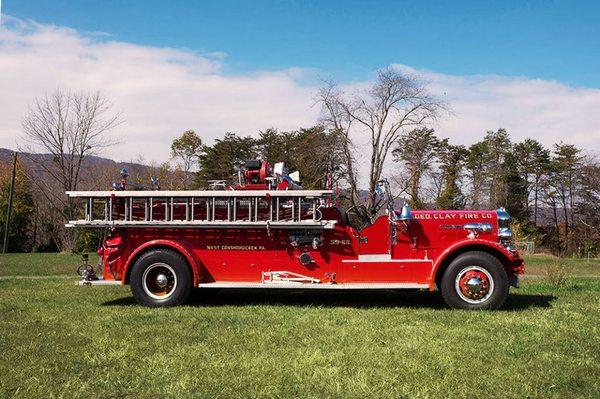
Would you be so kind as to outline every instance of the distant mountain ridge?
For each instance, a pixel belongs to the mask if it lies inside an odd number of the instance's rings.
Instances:
[[[120,178],[119,173],[122,168],[127,168],[131,177],[151,175],[155,170],[154,167],[133,162],[119,162],[103,157],[90,155],[85,157],[82,167],[82,182],[92,182],[97,181],[100,173],[105,177],[101,180],[109,180],[116,181]],[[19,160],[29,167],[33,166],[32,161],[28,158],[41,158],[45,161],[52,162],[53,158],[53,154],[37,154],[23,153],[19,152]],[[0,163],[8,163],[12,162],[14,151],[4,148],[0,148]],[[110,185],[105,187],[97,187],[104,189],[111,189]]]
[[[117,167],[124,168],[122,167],[144,168],[149,169],[153,167],[133,162],[117,162],[111,159],[106,158],[98,156],[90,155],[85,157],[85,162],[92,164],[100,164]],[[4,162],[11,161],[15,151],[4,148],[0,148],[0,162]],[[34,157],[38,157],[47,158],[49,161],[52,160],[53,155],[48,153],[36,154],[24,153],[17,151],[19,154],[26,155],[33,155]],[[25,156],[19,157],[24,161],[28,162]]]

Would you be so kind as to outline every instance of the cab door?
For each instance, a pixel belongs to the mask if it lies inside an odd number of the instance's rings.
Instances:
[[[366,227],[360,232],[359,239],[359,250],[358,259],[348,259],[343,261],[343,269],[344,281],[347,283],[394,283],[403,281],[403,274],[401,269],[399,263],[392,259],[392,224],[387,216],[381,216],[371,225]]]
[[[429,248],[429,243],[418,220],[412,219],[406,222],[400,222],[394,223],[395,235],[392,240],[392,257],[400,266],[403,281],[409,282],[422,283],[428,282],[430,277],[433,266],[433,262],[430,258],[426,248]]]
[[[391,253],[391,239],[390,241],[391,226],[390,219],[386,216],[380,216],[374,223],[362,229],[359,235],[359,257],[368,255],[389,256]]]
[[[409,222],[406,226],[403,222],[391,222],[387,216],[382,216],[372,225],[367,227],[360,232],[358,260],[344,260],[344,280],[348,283],[403,283],[414,284],[415,287],[426,284],[432,267],[432,260],[421,258],[413,250],[413,242]]]

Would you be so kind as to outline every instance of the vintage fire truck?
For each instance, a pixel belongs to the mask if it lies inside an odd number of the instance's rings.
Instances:
[[[524,262],[512,245],[509,214],[504,210],[411,211],[407,205],[395,212],[387,181],[380,181],[379,189],[387,208],[373,223],[361,229],[352,226],[345,210],[336,205],[334,190],[304,190],[297,184],[298,177],[288,175],[281,163],[272,168],[267,162],[252,160],[245,163],[238,183],[214,182],[212,189],[192,191],[126,190],[126,180],[116,183],[113,191],[79,191],[66,193],[86,204],[81,220],[68,221],[67,226],[106,229],[99,252],[100,257],[97,274],[86,261],[80,271],[83,276],[82,285],[130,285],[134,297],[141,304],[151,306],[170,306],[184,302],[193,288],[312,289],[413,289],[439,290],[450,307],[468,309],[496,309],[503,305],[508,296],[509,286],[519,287],[519,274],[524,273]]]

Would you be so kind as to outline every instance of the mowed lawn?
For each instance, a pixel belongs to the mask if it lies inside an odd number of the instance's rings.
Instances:
[[[73,254],[55,253],[11,253],[7,254],[0,254],[0,277],[9,276],[76,276],[77,267],[82,264],[82,256]],[[98,256],[94,253],[89,253],[89,263],[95,267],[98,261]]]
[[[359,292],[303,292],[243,291],[195,292],[188,306],[155,310],[136,305],[127,287],[77,287],[73,278],[53,277],[40,279],[0,278],[0,397],[44,398],[63,397],[97,397],[316,398],[339,397],[439,398],[452,397],[507,398],[600,398],[600,278],[572,278],[566,287],[554,287],[542,279],[527,280],[522,288],[512,291],[504,311],[478,312],[448,310],[437,293]],[[45,274],[47,266],[60,275],[68,273],[80,261],[74,257],[41,254],[0,256],[0,276]],[[26,266],[28,273],[18,273]]]

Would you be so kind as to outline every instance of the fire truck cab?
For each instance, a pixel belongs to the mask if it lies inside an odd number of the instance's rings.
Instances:
[[[505,210],[475,211],[411,211],[407,205],[395,212],[390,196],[386,212],[369,225],[359,230],[350,224],[345,211],[333,203],[333,190],[303,190],[280,164],[273,168],[266,162],[247,162],[237,185],[217,184],[220,189],[187,191],[142,190],[87,191],[67,192],[69,196],[82,200],[85,205],[84,218],[68,222],[67,227],[103,228],[107,231],[100,248],[99,277],[90,265],[84,264],[81,285],[130,285],[135,299],[141,304],[151,306],[171,306],[184,302],[193,288],[386,289],[439,289],[446,303],[453,308],[474,309],[496,309],[503,305],[511,285],[517,287],[525,264],[511,244],[510,217]],[[382,181],[383,196],[390,188]]]

